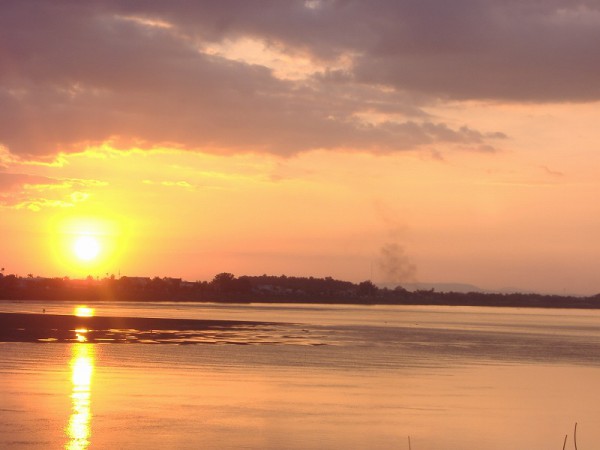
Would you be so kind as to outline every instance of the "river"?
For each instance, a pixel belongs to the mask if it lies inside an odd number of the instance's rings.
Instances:
[[[566,434],[570,435],[566,448],[574,448],[573,429],[577,421],[577,443],[580,450],[600,447],[600,432],[600,311],[469,307],[216,304],[159,302],[155,303],[104,303],[89,305],[97,316],[108,316],[262,321],[278,324],[271,328],[219,331],[192,345],[170,344],[115,344],[0,342],[0,448],[47,449],[405,449],[422,450],[542,449],[561,448]],[[65,302],[4,302],[0,302],[0,312],[71,314],[78,305]]]

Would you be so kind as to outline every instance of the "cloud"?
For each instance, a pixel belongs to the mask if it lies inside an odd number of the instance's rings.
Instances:
[[[561,177],[565,176],[565,172],[564,174],[563,172],[551,169],[546,166],[543,165],[539,167],[547,174],[553,177]]]
[[[90,193],[81,190],[106,185],[106,183],[95,180],[73,179],[58,179],[19,173],[0,173],[0,206],[18,209],[28,209],[36,212],[48,207],[71,207],[78,203],[86,202],[90,197]]]
[[[310,54],[314,60],[332,65],[344,58],[351,60],[346,71],[335,71],[341,81],[355,80],[367,85],[383,84],[401,91],[418,92],[428,96],[459,99],[493,99],[519,101],[587,101],[600,99],[600,57],[595,46],[600,39],[600,4],[595,0],[467,0],[376,0],[368,1],[324,0],[319,2],[291,1],[245,1],[199,2],[191,9],[188,3],[153,0],[119,7],[127,14],[164,19],[180,30],[202,42],[218,42],[248,37],[259,40],[288,54]]]
[[[442,143],[464,147],[482,148],[502,134],[453,126],[431,118],[424,108],[437,95],[452,95],[460,90],[448,83],[449,90],[406,81],[402,67],[412,71],[417,68],[405,54],[404,35],[394,32],[398,23],[403,31],[428,18],[406,14],[413,2],[379,2],[373,7],[367,3],[340,1],[269,1],[179,2],[147,1],[143,2],[95,1],[73,3],[67,0],[22,2],[17,0],[4,2],[0,23],[2,47],[0,55],[0,141],[13,155],[37,159],[110,141],[116,148],[128,148],[131,144],[148,149],[163,146],[209,152],[266,152],[285,156],[312,149],[342,149],[380,152],[411,150]],[[246,39],[257,41],[270,49],[270,58],[301,56],[313,64],[314,70],[301,79],[282,79],[267,61],[261,65],[213,50],[221,44]],[[425,49],[424,37],[414,36],[415,44]],[[431,76],[423,72],[419,79]]]
[[[50,178],[39,176],[34,176],[26,174],[4,173],[0,173],[0,192],[10,192],[19,189],[23,188],[23,186],[28,184],[31,185],[49,183],[52,181]]]
[[[142,183],[148,185],[155,185],[157,184],[161,186],[170,187],[175,187],[184,189],[189,190],[194,190],[195,186],[192,184],[186,181],[164,181],[156,182],[149,180],[143,180]]]
[[[381,83],[399,89],[422,92],[442,99],[495,100],[522,102],[571,102],[594,101],[600,99],[600,59],[593,43],[600,39],[600,14],[598,3],[586,5],[582,2],[558,2],[464,1],[444,2],[439,1],[411,2],[415,8],[398,8],[398,25],[356,60],[355,77],[365,83]],[[438,21],[434,10],[444,17]]]
[[[70,208],[76,205],[74,202],[65,201],[61,200],[54,200],[42,198],[27,200],[11,205],[16,209],[26,209],[34,212],[38,212],[43,209],[50,208]]]

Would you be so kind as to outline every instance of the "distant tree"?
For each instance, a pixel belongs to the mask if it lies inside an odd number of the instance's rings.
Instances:
[[[124,276],[122,278],[121,276],[117,282],[117,288],[122,291],[127,292],[133,290],[134,286],[134,285],[130,277]]]
[[[239,293],[250,293],[252,290],[252,284],[249,278],[248,277],[244,277],[242,276],[235,280],[235,291]]]
[[[369,279],[358,284],[357,289],[357,294],[362,297],[371,297],[376,295],[378,291],[378,289]]]
[[[13,274],[8,274],[10,275],[3,277],[4,286],[9,289],[12,289],[16,287],[18,282],[18,277]]]
[[[157,276],[153,277],[155,278],[152,278],[149,284],[149,288],[152,290],[157,291],[162,291],[166,289],[167,285],[166,281]]]
[[[211,285],[216,291],[221,292],[233,292],[235,289],[235,277],[233,274],[224,272],[225,273],[220,273],[215,276],[212,281]]]

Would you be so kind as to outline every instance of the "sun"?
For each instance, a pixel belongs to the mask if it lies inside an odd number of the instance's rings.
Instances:
[[[49,245],[52,251],[53,261],[60,273],[76,278],[92,276],[97,277],[106,273],[116,273],[121,266],[121,259],[129,247],[129,220],[106,213],[105,217],[97,216],[55,216],[50,225],[52,232],[52,238]]]
[[[96,259],[100,253],[101,249],[100,243],[94,236],[85,235],[77,238],[74,243],[73,250],[78,259],[85,261],[92,261]]]

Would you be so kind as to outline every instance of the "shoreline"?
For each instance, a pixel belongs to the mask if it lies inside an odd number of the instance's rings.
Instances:
[[[266,299],[262,298],[244,299],[198,299],[158,298],[154,299],[100,298],[93,297],[56,299],[32,298],[0,298],[0,302],[38,302],[50,305],[54,302],[61,303],[66,302],[76,304],[100,302],[108,304],[121,302],[141,304],[164,303],[174,303],[187,304],[192,303],[226,305],[269,305],[273,304],[292,305],[332,305],[355,306],[448,306],[514,308],[600,310],[600,297],[569,297],[520,294],[484,294],[485,297],[470,298],[469,294],[445,293],[431,293],[435,298],[403,300],[399,301],[384,301],[376,299],[361,299],[361,301],[341,299],[290,299],[278,298]]]

